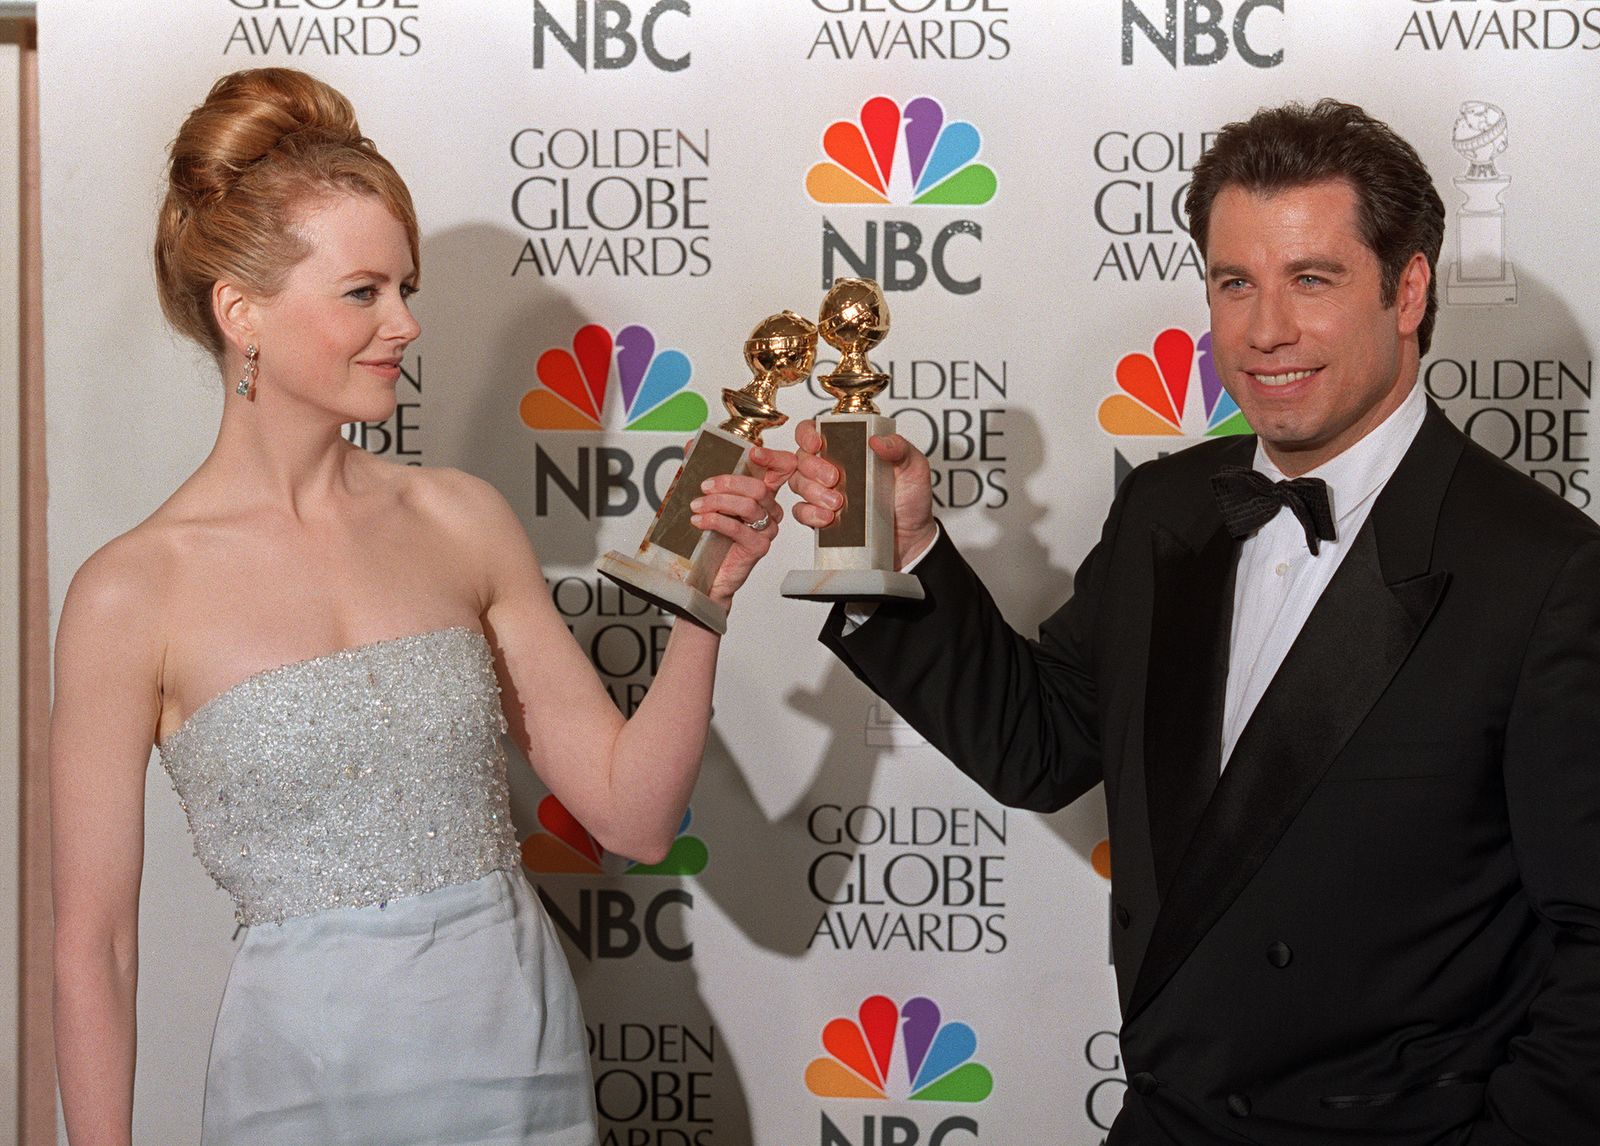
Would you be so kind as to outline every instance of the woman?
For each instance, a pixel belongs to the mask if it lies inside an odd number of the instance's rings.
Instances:
[[[718,638],[690,624],[676,625],[654,684],[633,719],[624,722],[555,610],[519,519],[489,485],[459,472],[393,466],[345,443],[340,426],[391,415],[402,353],[420,331],[406,304],[418,281],[418,230],[406,186],[362,134],[345,97],[302,72],[264,68],[223,77],[174,141],[155,251],[161,302],[170,322],[215,357],[228,390],[216,446],[196,472],[147,520],[90,557],[72,582],[59,623],[51,752],[56,930],[56,1026],[62,1103],[73,1143],[128,1143],[131,1133],[143,782],[153,741],[181,796],[202,862],[233,897],[249,930],[236,958],[213,1038],[202,1135],[205,1143],[372,1142],[593,1143],[595,1135],[584,1034],[570,972],[516,861],[499,735],[508,725],[542,779],[606,849],[651,862],[665,856],[695,780],[710,710]],[[785,454],[756,450],[767,476],[711,479],[693,522],[734,542],[710,595],[725,605],[774,537]]]

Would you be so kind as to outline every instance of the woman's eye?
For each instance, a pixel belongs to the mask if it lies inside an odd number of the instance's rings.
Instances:
[[[365,286],[354,289],[348,292],[348,297],[354,298],[358,301],[369,301],[373,299],[375,295],[376,288],[371,286]]]

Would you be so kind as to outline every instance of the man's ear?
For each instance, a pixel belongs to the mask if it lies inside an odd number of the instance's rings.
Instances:
[[[1398,331],[1403,336],[1408,336],[1416,333],[1425,315],[1431,274],[1426,258],[1421,252],[1415,252],[1403,269],[1398,280],[1395,299]]]

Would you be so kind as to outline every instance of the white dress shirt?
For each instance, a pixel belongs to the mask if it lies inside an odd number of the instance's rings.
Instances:
[[[1314,607],[1422,425],[1427,409],[1423,388],[1419,383],[1389,417],[1341,454],[1303,476],[1322,478],[1327,484],[1338,540],[1321,542],[1318,555],[1310,552],[1301,523],[1287,507],[1242,544],[1236,574],[1222,733],[1222,761],[1225,766],[1242,731]],[[1284,477],[1258,442],[1253,467],[1276,482]]]

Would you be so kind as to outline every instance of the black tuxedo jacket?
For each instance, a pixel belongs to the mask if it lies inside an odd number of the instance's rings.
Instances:
[[[1129,1088],[1112,1146],[1497,1143],[1561,1146],[1600,1142],[1600,526],[1474,445],[1433,408],[1218,774],[1236,552],[1208,488],[1218,465],[1251,463],[1255,438],[1214,440],[1137,469],[1124,483],[1069,602],[1029,642],[1013,632],[946,535],[918,567],[927,600],[889,605],[846,637],[837,609],[822,639],[872,688],[999,801],[1054,811],[1103,780],[1112,839],[1114,949]]]

